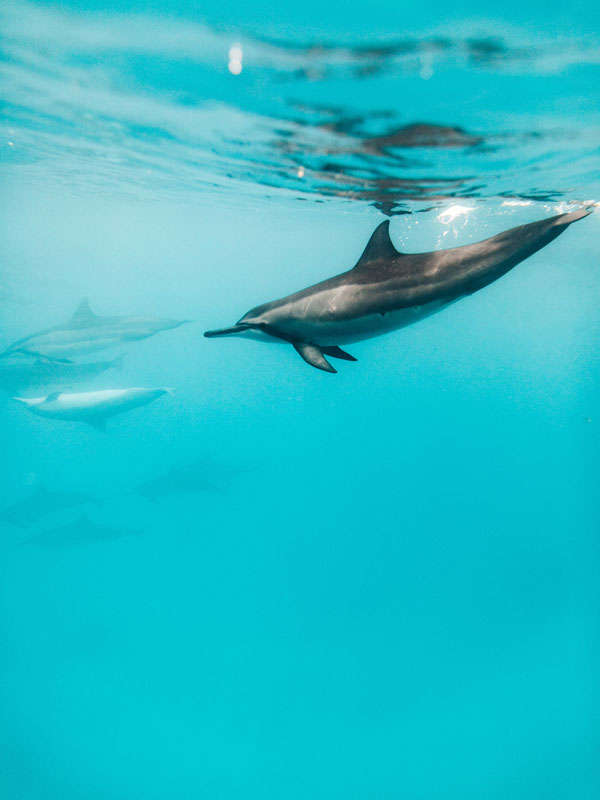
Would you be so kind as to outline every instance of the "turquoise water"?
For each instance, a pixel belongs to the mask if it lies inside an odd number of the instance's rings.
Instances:
[[[514,226],[599,201],[600,17],[598,3],[504,3],[488,13],[477,4],[291,3],[159,3],[2,4],[2,46],[0,347],[70,319],[83,297],[100,316],[148,315],[194,322],[78,359],[84,363],[124,356],[122,370],[110,368],[74,391],[171,386],[175,392],[108,422],[106,435],[85,424],[37,418],[3,392],[0,397],[0,621],[0,795],[7,800],[185,800],[193,798],[390,798],[408,800],[594,800],[600,795],[599,720],[599,304],[597,210],[494,284],[417,325],[349,347],[358,363],[336,362],[337,376],[313,370],[293,350],[240,339],[206,340],[202,331],[233,324],[247,309],[352,267],[376,225],[389,216],[394,245],[410,253],[468,244]]]

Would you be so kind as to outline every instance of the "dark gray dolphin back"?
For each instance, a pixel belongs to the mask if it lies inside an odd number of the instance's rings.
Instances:
[[[374,310],[381,312],[439,301],[448,301],[474,292],[491,283],[556,238],[573,222],[591,213],[591,209],[582,209],[574,212],[515,227],[490,238],[470,245],[427,253],[403,254],[395,249],[389,237],[389,221],[382,222],[374,232],[361,257],[353,269],[343,275],[344,283],[360,286],[385,284],[378,293],[379,308]],[[365,296],[366,305],[370,304],[376,298]]]

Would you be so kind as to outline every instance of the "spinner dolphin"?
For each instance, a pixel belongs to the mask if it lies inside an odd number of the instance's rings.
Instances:
[[[56,359],[77,357],[84,354],[122,345],[123,343],[143,340],[152,336],[159,332],[176,328],[189,322],[145,316],[98,316],[91,310],[88,300],[83,299],[69,322],[39,332],[19,340],[10,345],[5,353],[20,353],[42,354],[49,358]]]
[[[64,421],[85,422],[104,432],[107,419],[147,404],[168,393],[172,394],[174,390],[166,388],[135,388],[101,390],[75,393],[55,392],[44,397],[32,398],[22,398],[16,397],[12,399],[23,405],[32,413],[41,417]]]
[[[237,334],[252,338],[290,343],[308,364],[328,372],[337,372],[325,356],[353,361],[357,360],[339,347],[403,327],[441,310],[451,303],[489,285],[558,236],[572,223],[588,215],[592,210],[586,208],[513,228],[480,242],[456,248],[417,254],[405,254],[396,250],[389,236],[389,220],[380,224],[373,233],[361,257],[351,270],[285,297],[250,309],[233,327],[205,332],[206,338]]]

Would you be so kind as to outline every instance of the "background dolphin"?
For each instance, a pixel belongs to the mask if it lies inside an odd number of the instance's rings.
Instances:
[[[234,465],[218,461],[208,457],[203,457],[191,464],[171,467],[165,474],[149,479],[132,490],[132,493],[138,494],[149,500],[154,500],[160,497],[182,493],[190,493],[208,491],[223,493],[233,478],[240,474],[248,472],[251,468],[239,465]]]
[[[137,388],[103,390],[77,393],[64,393],[56,392],[45,397],[27,399],[15,397],[14,400],[22,404],[30,411],[39,416],[58,420],[85,422],[104,432],[106,421],[109,417],[128,411],[151,402],[167,393],[172,393],[172,390],[164,388]]]
[[[120,345],[125,342],[142,340],[162,331],[178,327],[190,321],[186,320],[181,321],[144,316],[102,317],[95,314],[91,311],[88,300],[84,298],[69,322],[39,332],[19,340],[10,345],[6,352],[19,351],[45,355],[56,358],[71,357]]]
[[[76,363],[67,359],[56,359],[37,353],[15,351],[0,354],[0,386],[6,391],[12,394],[21,392],[40,391],[47,388],[58,389],[66,389],[77,383],[92,379],[110,368],[121,370],[123,363],[122,354],[113,360],[84,363]]]
[[[31,544],[49,547],[57,547],[111,541],[131,536],[140,536],[144,531],[124,529],[97,524],[84,515],[75,521],[40,533],[28,539],[24,544]]]
[[[570,223],[589,215],[590,208],[576,211],[510,229],[478,243],[445,250],[416,254],[403,254],[396,250],[389,237],[389,220],[380,224],[373,233],[361,257],[353,269],[283,298],[251,309],[233,327],[205,332],[206,337],[240,334],[256,338],[270,337],[291,343],[307,363],[326,372],[337,372],[324,356],[356,361],[338,346],[372,337],[408,325],[442,309],[450,303],[490,284],[562,233]]]
[[[99,506],[103,503],[103,499],[84,492],[64,490],[52,490],[40,484],[34,493],[24,500],[0,510],[0,521],[20,526],[26,525],[45,515],[61,510],[81,505],[92,504]]]

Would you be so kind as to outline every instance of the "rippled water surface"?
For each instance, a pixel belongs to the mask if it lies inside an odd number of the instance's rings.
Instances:
[[[0,663],[0,794],[10,800],[186,800],[190,798],[345,798],[588,800],[598,797],[599,432],[599,333],[598,209],[496,283],[416,325],[351,346],[357,363],[339,361],[337,376],[312,370],[289,346],[269,347],[239,338],[205,340],[202,331],[233,324],[250,308],[351,268],[377,225],[390,217],[393,244],[409,254],[469,244],[518,225],[600,202],[600,18],[596,4],[584,0],[559,8],[511,3],[489,12],[477,5],[318,3],[89,3],[7,3],[0,10],[2,41],[0,351],[36,332],[68,322],[84,297],[95,314],[187,321],[66,364],[52,362],[49,351],[0,359],[0,616],[4,654]],[[87,425],[39,418],[15,401],[14,369],[29,370],[32,362],[50,389],[81,391],[150,387],[173,389],[155,402],[108,421],[106,435]]]

